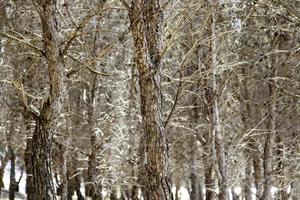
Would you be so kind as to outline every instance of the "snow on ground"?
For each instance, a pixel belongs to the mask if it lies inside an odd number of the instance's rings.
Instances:
[[[10,169],[11,165],[10,161],[9,161],[6,166],[5,169],[3,180],[4,184],[4,188],[8,190],[9,189],[10,179]],[[23,194],[25,194],[26,178],[26,173],[24,172],[21,180],[19,186],[19,192]],[[21,173],[20,167],[16,166],[15,175],[16,173],[16,181],[18,181],[20,177]]]
[[[10,178],[10,170],[11,164],[9,161],[8,164],[6,166],[3,179],[5,191],[2,196],[5,195],[5,198],[1,197],[0,200],[4,200],[8,199],[7,195],[6,194],[9,188]],[[185,187],[181,187],[179,191],[179,194],[180,200],[190,200],[188,191]],[[21,194],[25,194],[26,180],[26,173],[24,172],[19,185],[19,191]],[[21,173],[20,167],[16,166],[16,170],[15,172],[16,176],[16,180],[19,180]],[[241,189],[240,187],[236,187],[234,190],[236,194],[240,194],[241,193]],[[277,189],[273,187],[271,189],[271,193],[274,195],[277,191]],[[253,199],[255,199],[255,195],[256,191],[255,188],[252,188],[253,195]],[[83,195],[84,193],[84,185],[82,183],[81,191]],[[176,189],[174,186],[172,189],[173,194],[175,194]],[[77,199],[75,194],[73,200]],[[230,192],[230,199],[232,199],[231,194]],[[16,200],[20,200],[19,198],[15,198]],[[104,196],[106,196],[105,193]]]
[[[182,187],[180,187],[179,192],[179,196],[180,200],[190,200],[188,190],[186,188]],[[174,186],[172,189],[172,193],[175,194],[176,190],[176,189]]]

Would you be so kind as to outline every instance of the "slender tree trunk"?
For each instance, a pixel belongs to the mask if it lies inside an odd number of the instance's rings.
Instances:
[[[10,173],[10,177],[9,194],[9,200],[14,200],[15,196],[16,183],[15,174],[15,162],[16,158],[14,150],[12,146],[13,145],[9,145],[10,157],[11,164]]]
[[[14,141],[15,124],[14,117],[15,117],[13,112],[11,112],[10,115],[9,129],[6,131],[6,135],[7,145],[10,162],[10,173],[9,196],[9,200],[14,200],[15,196],[15,187],[16,183],[15,174],[15,162],[16,158],[13,141]]]
[[[203,196],[199,193],[203,192],[199,190],[199,179],[198,174],[196,170],[196,154],[197,150],[196,145],[196,138],[192,137],[190,138],[192,140],[190,141],[191,147],[191,164],[190,162],[191,170],[190,168],[191,172],[190,174],[191,190],[190,195],[191,199],[196,200],[200,200],[200,196]]]
[[[95,106],[94,104],[96,96],[97,79],[97,75],[93,74],[92,77],[92,83],[91,83],[88,101],[88,122],[89,132],[91,135],[90,141],[91,147],[91,152],[89,156],[88,167],[88,181],[92,184],[87,187],[87,195],[92,197],[92,200],[101,200],[102,198],[102,188],[96,177],[97,177],[98,173],[97,166],[98,162],[97,161],[97,153],[99,149],[97,142],[97,139],[95,133],[95,116],[94,112]]]
[[[34,187],[33,178],[33,174],[32,157],[32,144],[31,146],[32,140],[32,130],[34,125],[35,125],[33,121],[29,119],[27,115],[25,115],[26,133],[26,146],[24,158],[25,162],[26,176],[26,192],[27,198],[28,200],[33,199],[33,194],[34,190],[33,185]]]
[[[277,62],[272,62],[270,57],[269,60],[269,66],[272,70],[268,86],[269,88],[269,96],[270,98],[269,103],[269,107],[268,111],[269,115],[268,132],[267,132],[265,137],[264,156],[264,179],[263,192],[261,197],[260,200],[270,200],[272,199],[271,195],[272,179],[271,181],[272,175],[271,176],[272,171],[272,167],[273,149],[273,141],[276,134],[276,83],[275,79],[273,79],[277,74],[277,70],[276,68]]]
[[[62,162],[61,171],[61,175],[62,181],[61,179],[62,185],[62,187],[61,200],[67,200],[68,196],[68,183],[69,183],[67,175],[67,169],[68,165],[67,167],[68,155],[68,149],[66,147],[62,146],[62,152],[63,150],[62,157]],[[68,137],[67,142],[69,139]],[[68,145],[68,141],[67,144],[65,145]]]
[[[60,55],[59,43],[57,34],[55,19],[55,9],[56,0],[49,0],[45,1],[35,0],[33,2],[41,18],[43,43],[44,43],[44,51],[48,68],[50,89],[48,98],[44,103],[39,113],[35,114],[36,125],[32,141],[32,160],[33,173],[34,195],[33,199],[54,200],[56,199],[55,189],[53,184],[51,163],[52,155],[52,139],[56,130],[58,119],[62,109],[65,94],[64,71],[63,59]]]
[[[205,144],[204,148],[205,152],[210,152],[206,155],[205,153],[203,156],[204,157],[203,160],[205,164],[204,167],[204,173],[205,181],[204,179],[205,185],[205,194],[206,200],[211,200],[215,199],[215,191],[214,193],[215,187],[214,170],[214,161],[215,153],[214,138],[208,133],[204,134],[208,137],[204,138],[208,141],[206,146]]]
[[[127,115],[128,126],[129,142],[130,145],[129,150],[129,157],[133,159],[130,163],[131,176],[131,180],[132,184],[129,187],[129,198],[132,200],[138,200],[138,189],[139,189],[136,183],[135,184],[135,179],[137,176],[137,164],[135,160],[135,156],[136,152],[135,153],[136,141],[136,135],[135,131],[132,130],[133,125],[132,122],[134,121],[138,121],[136,113],[134,113],[134,111],[136,96],[134,92],[135,88],[135,66],[131,64],[131,79],[130,84],[129,103],[128,107],[129,107]]]
[[[4,174],[5,168],[9,160],[9,153],[7,152],[3,152],[5,153],[4,157],[1,161],[0,174],[0,195],[1,197],[1,192],[2,188],[4,188],[3,178]]]
[[[216,157],[218,165],[218,170],[217,175],[218,173],[219,193],[219,200],[227,200],[229,196],[228,194],[227,177],[227,163],[225,151],[224,146],[224,142],[223,135],[221,131],[221,126],[219,116],[218,97],[217,72],[217,48],[216,25],[216,9],[218,4],[218,0],[212,0],[211,25],[212,41],[211,45],[212,61],[213,76],[212,80],[213,98],[212,122],[212,134],[214,138],[215,136]]]
[[[173,199],[168,180],[168,146],[167,135],[162,116],[160,80],[159,72],[161,60],[160,56],[162,43],[162,26],[163,18],[159,0],[151,0],[147,1],[137,0],[133,0],[131,6],[127,5],[128,10],[131,23],[131,30],[133,35],[134,47],[134,60],[139,72],[139,77],[141,105],[141,110],[143,125],[143,134],[140,141],[139,153],[140,155],[139,178],[139,182],[142,187],[142,189],[144,200],[168,200]]]
[[[260,197],[262,190],[262,161],[260,157],[259,150],[257,142],[257,138],[253,138],[255,137],[248,133],[251,131],[251,126],[253,125],[252,121],[252,117],[250,101],[250,96],[248,88],[248,84],[246,68],[246,66],[241,69],[242,79],[240,87],[241,89],[240,103],[241,117],[243,124],[243,132],[250,135],[247,142],[248,147],[245,151],[245,154],[248,158],[245,169],[245,200],[252,200],[252,166],[253,168],[254,176],[254,180],[256,191],[256,195]]]
[[[278,184],[280,189],[278,192],[278,198],[281,200],[288,200],[289,198],[289,194],[288,194],[286,182],[283,180],[286,176],[285,167],[284,156],[285,148],[284,143],[284,139],[282,133],[277,133],[276,140],[277,148],[276,152],[277,156],[277,162],[276,160],[277,165],[277,169],[279,178],[279,184]]]
[[[247,80],[247,76],[245,68],[246,67],[245,65],[242,69],[242,80],[240,85],[241,91],[240,100],[240,104],[241,118],[243,123],[243,127],[242,131],[246,134],[249,130],[249,121],[251,121],[251,113],[249,102],[249,94],[247,86],[248,81]],[[247,162],[245,168],[245,177],[244,192],[245,200],[252,200],[252,154],[247,148],[245,151],[245,155],[247,158]],[[251,145],[249,145],[249,148],[251,148]],[[255,150],[256,149],[252,149],[252,151]],[[251,140],[252,138],[248,139]]]
[[[179,196],[180,186],[180,181],[177,181],[176,184],[175,198],[175,200],[179,200]]]
[[[70,120],[67,116],[66,118],[66,126],[64,138],[64,143],[62,146],[62,164],[61,168],[62,184],[62,189],[61,200],[67,200],[68,198],[69,179],[68,174],[69,170],[67,169],[72,166],[69,165],[69,151],[68,147],[70,146],[72,136],[70,130],[69,132],[69,127],[71,127]],[[68,112],[71,112],[69,108]],[[68,103],[68,104],[69,105],[71,103]],[[68,100],[69,101],[69,97]]]

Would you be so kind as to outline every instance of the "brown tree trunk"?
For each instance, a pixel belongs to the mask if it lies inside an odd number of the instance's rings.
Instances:
[[[31,146],[32,140],[32,126],[35,124],[29,118],[28,120],[28,116],[25,115],[26,133],[26,146],[24,158],[25,163],[26,175],[26,192],[27,198],[28,200],[33,199],[33,194],[34,190],[33,185],[34,187],[33,179],[33,175],[32,158],[32,144]]]
[[[52,139],[56,130],[57,125],[57,121],[61,112],[65,95],[64,74],[64,67],[62,58],[60,54],[59,44],[55,22],[55,9],[56,0],[51,0],[45,1],[35,0],[33,2],[39,14],[41,20],[43,35],[44,51],[49,74],[49,84],[50,89],[48,98],[44,103],[39,113],[35,114],[36,125],[32,141],[32,165],[33,171],[34,199],[52,200],[56,199],[56,196],[52,178],[51,160],[52,158]]]
[[[162,43],[162,26],[163,18],[159,0],[151,0],[147,1],[139,0],[133,0],[131,6],[127,5],[124,0],[123,2],[128,9],[131,23],[131,30],[133,35],[134,47],[134,60],[139,72],[139,77],[141,105],[141,110],[143,125],[143,134],[140,141],[139,153],[140,155],[139,178],[139,182],[142,188],[143,196],[145,200],[166,200],[173,199],[167,176],[168,168],[168,147],[167,134],[164,125],[162,115],[161,100],[160,77],[159,72],[161,60],[160,56]]]
[[[49,138],[49,133],[44,126],[48,125],[37,121],[37,125],[33,137],[32,143],[32,147],[33,155],[32,153],[33,173],[33,180],[34,188],[33,186],[34,192],[33,194],[34,198],[32,199],[42,199],[49,200],[56,199],[54,190],[54,186],[53,184],[51,167],[52,141],[50,137]]]
[[[16,183],[15,174],[15,162],[16,158],[14,150],[12,146],[13,145],[9,145],[10,157],[11,164],[10,173],[10,177],[9,194],[9,200],[14,200],[15,196]]]

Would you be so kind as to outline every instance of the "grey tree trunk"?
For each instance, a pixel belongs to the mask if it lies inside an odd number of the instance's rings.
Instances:
[[[248,148],[244,152],[248,159],[246,164],[245,175],[245,196],[246,200],[252,200],[252,191],[251,191],[253,179],[254,177],[254,181],[256,190],[256,195],[260,197],[262,190],[262,178],[263,174],[262,167],[262,161],[260,157],[258,145],[257,138],[251,135],[251,129],[253,125],[252,120],[253,122],[253,117],[251,112],[250,97],[248,86],[248,80],[247,76],[249,75],[246,70],[247,66],[245,66],[241,69],[241,73],[243,77],[240,84],[241,92],[240,101],[241,119],[243,123],[243,130],[241,130],[250,136],[247,139],[247,144]],[[253,175],[251,174],[253,170]]]
[[[274,59],[272,55],[271,57],[269,57],[268,63],[270,71],[269,77],[270,79],[268,83],[269,95],[268,110],[268,114],[269,118],[266,136],[265,135],[264,154],[264,159],[263,163],[264,171],[264,175],[263,192],[261,198],[260,196],[260,200],[271,200],[272,198],[271,194],[272,180],[273,158],[273,152],[274,138],[276,134],[276,79],[273,78],[277,76],[277,66],[279,62],[278,63],[277,57],[275,58]],[[279,47],[276,44],[277,48]]]
[[[217,89],[218,91],[217,78],[217,53],[216,20],[216,13],[218,4],[218,0],[212,0],[211,23],[211,32],[212,40],[211,44],[212,62],[212,69],[213,73],[212,82],[213,97],[212,112],[212,117],[211,121],[212,125],[212,135],[215,139],[216,157],[218,165],[218,172],[215,172],[218,174],[219,192],[218,196],[220,200],[227,200],[229,197],[228,193],[227,172],[227,163],[225,151],[224,146],[224,142],[223,135],[221,131],[221,127],[220,120],[218,102],[218,94]]]
[[[97,142],[97,139],[94,131],[95,127],[95,114],[94,112],[95,106],[94,104],[96,96],[97,78],[97,74],[92,74],[92,82],[89,89],[88,108],[88,121],[89,133],[91,134],[90,139],[91,148],[91,152],[89,156],[88,167],[88,181],[92,183],[87,188],[87,195],[92,197],[92,200],[101,200],[102,198],[102,194],[101,192],[102,188],[100,184],[98,183],[97,178],[96,178],[98,174],[97,165],[98,165],[97,158],[97,153],[99,149]]]
[[[4,174],[4,171],[7,164],[9,160],[9,156],[7,155],[10,155],[6,152],[5,151],[5,155],[4,157],[1,161],[0,174],[0,197],[1,195],[1,189],[4,188],[3,178]]]

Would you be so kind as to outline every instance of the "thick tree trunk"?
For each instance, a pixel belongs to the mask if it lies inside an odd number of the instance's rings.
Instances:
[[[166,200],[173,199],[167,177],[168,167],[168,145],[167,136],[162,117],[160,79],[159,71],[161,61],[160,57],[162,41],[162,22],[163,18],[159,0],[151,0],[147,1],[139,0],[133,0],[130,8],[127,4],[127,6],[131,23],[131,28],[133,36],[134,46],[134,60],[139,72],[139,77],[141,105],[141,110],[143,125],[143,134],[140,141],[139,153],[140,155],[139,178],[139,182],[142,187],[142,191],[144,200]]]
[[[49,135],[49,133],[46,129],[45,126],[42,122],[38,122],[33,136],[32,145],[32,150],[33,152],[32,157],[33,167],[33,171],[34,195],[33,193],[34,199],[42,199],[49,200],[56,199],[55,195],[53,182],[52,177],[51,165],[52,151],[52,140]]]
[[[64,66],[60,52],[55,20],[55,9],[56,0],[51,0],[45,1],[35,0],[33,2],[40,15],[43,33],[44,50],[49,74],[49,82],[50,86],[49,97],[44,103],[40,112],[35,114],[36,125],[32,141],[32,165],[33,169],[34,199],[52,200],[56,199],[55,189],[53,183],[51,166],[52,152],[52,139],[57,127],[57,121],[61,112],[65,95],[64,74]]]

